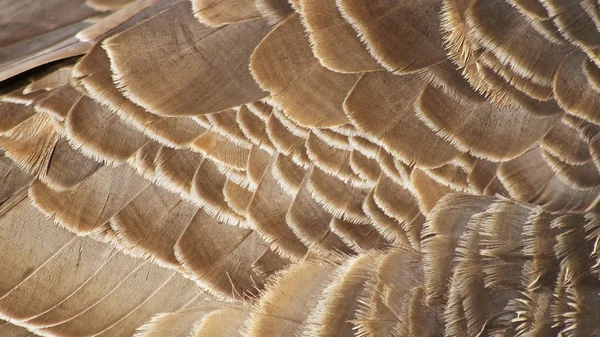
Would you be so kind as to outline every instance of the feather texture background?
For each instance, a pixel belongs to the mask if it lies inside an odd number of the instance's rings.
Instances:
[[[600,200],[600,3],[590,0],[290,0],[49,0],[44,2],[0,0],[0,271],[0,336],[272,337],[355,336],[598,336],[600,305],[598,204]]]

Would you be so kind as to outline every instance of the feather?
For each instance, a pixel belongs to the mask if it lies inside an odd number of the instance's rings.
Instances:
[[[475,190],[478,193],[485,195],[501,194],[505,195],[508,194],[497,176],[497,169],[499,164],[482,159],[477,159],[472,169],[467,176],[467,180],[471,189]]]
[[[290,158],[298,165],[303,166],[307,166],[310,161],[307,154],[305,139],[294,134],[286,128],[282,121],[285,117],[284,116],[272,114],[266,121],[266,132],[271,142],[277,151]]]
[[[357,297],[361,292],[368,278],[368,274],[377,266],[375,253],[351,259],[341,267],[336,270],[333,276],[334,280],[323,291],[323,296],[307,319],[307,321],[303,329],[301,336],[353,336],[353,326],[354,312],[359,304],[355,301],[349,301],[350,298]]]
[[[236,337],[240,337],[242,336],[240,331],[248,314],[246,310],[241,310],[237,308],[226,308],[224,309],[218,310],[208,315],[199,323],[194,332],[194,336],[201,337],[229,337],[227,336]],[[227,321],[229,324],[222,324],[223,321]]]
[[[268,166],[271,159],[271,155],[267,152],[259,149],[257,147],[253,147],[250,152],[247,168],[248,184],[249,190],[255,191],[262,178],[266,171]],[[271,170],[271,174],[273,174],[274,170]]]
[[[65,138],[60,138],[52,150],[52,153],[48,161],[48,165],[40,176],[41,180],[56,190],[72,189],[81,183],[96,172],[102,165],[86,157],[72,148]]]
[[[304,28],[298,15],[294,14],[279,24],[258,46],[252,54],[250,65],[254,77],[261,87],[271,93],[270,99],[274,101],[293,122],[305,127],[329,127],[341,125],[348,122],[342,108],[342,102],[356,81],[356,75],[335,73],[322,66],[312,53],[309,40],[304,34]]]
[[[416,336],[438,336],[442,334],[444,330],[440,315],[434,310],[429,307],[425,304],[425,292],[423,288],[415,288],[411,294],[411,300],[408,315],[409,324],[408,329],[409,333]]]
[[[169,146],[180,147],[191,142],[206,130],[189,118],[164,118],[152,114],[125,98],[113,83],[111,75],[110,62],[105,50],[98,44],[81,60],[76,64],[74,72],[79,81],[96,101],[105,106],[113,113],[117,114],[123,121],[140,132]]]
[[[531,280],[526,284],[529,289],[537,289],[544,286],[552,286],[556,283],[559,272],[559,265],[554,250],[557,244],[557,239],[558,231],[550,226],[556,217],[537,210],[530,218],[525,225],[523,231],[526,236],[523,249],[524,253],[531,257],[531,265],[528,267]]]
[[[253,19],[260,17],[260,13],[257,8],[254,0],[243,0],[239,1],[227,0],[192,0],[192,10],[196,18],[201,22],[211,26],[218,27],[227,24]]]
[[[117,10],[129,4],[135,0],[86,0],[86,5],[87,5],[97,10],[102,11],[113,10]]]
[[[357,253],[363,253],[374,250],[385,250],[390,244],[380,235],[372,225],[368,224],[357,224],[334,217],[329,225],[333,233],[339,236],[345,244]]]
[[[532,81],[529,79],[519,75],[508,66],[502,64],[500,60],[491,53],[482,53],[478,60],[480,62],[492,71],[499,75],[507,82],[516,89],[524,93],[528,96],[536,100],[547,101],[553,97],[553,91],[551,85],[541,85]]]
[[[83,1],[73,0],[52,0],[42,4],[28,0],[24,2],[14,3],[8,1],[2,4],[4,9],[0,21],[0,25],[3,29],[0,35],[0,80],[4,80],[41,65],[58,60],[85,53],[92,46],[78,41],[73,37],[78,31],[88,26],[87,19],[99,13],[85,5]]]
[[[69,112],[82,95],[75,89],[69,86],[65,85],[51,91],[51,92],[48,96],[41,99],[35,103],[35,111],[39,113],[45,113],[60,121],[64,121]]]
[[[162,116],[190,116],[216,112],[263,98],[266,94],[254,83],[247,68],[247,61],[253,49],[268,31],[268,27],[263,20],[252,20],[226,26],[220,29],[207,28],[196,22],[191,13],[188,1],[173,6],[153,19],[142,23],[104,41],[103,46],[111,60],[113,78],[126,97],[150,112]],[[227,54],[226,62],[211,62],[211,59],[219,59]],[[172,33],[166,35],[157,35],[153,32],[165,30]],[[203,99],[199,100],[193,95],[198,92],[204,92]],[[158,54],[152,46],[161,45],[162,54]],[[167,78],[176,78],[176,82],[170,83]],[[173,26],[174,19],[178,22],[178,26]],[[174,54],[178,56],[177,63],[173,58]],[[179,76],[173,76],[175,72],[179,72]],[[197,69],[190,73],[188,69]]]
[[[544,4],[555,25],[563,36],[575,45],[585,48],[593,48],[600,45],[600,34],[596,29],[595,25],[591,17],[585,14],[585,10],[581,4],[582,0],[573,2],[560,0],[544,0]]]
[[[393,180],[386,174],[381,174],[373,191],[373,198],[375,203],[383,210],[385,214],[391,217],[401,224],[405,224],[414,218],[419,211],[418,202],[411,193],[409,189]],[[418,238],[419,233],[411,233],[411,237]]]
[[[558,121],[560,117],[558,113],[551,116],[538,116],[521,109],[503,109],[484,101],[471,104],[454,100],[440,91],[430,86],[424,89],[416,105],[417,114],[425,121],[428,126],[437,131],[439,136],[452,141],[455,146],[464,152],[469,151],[476,156],[495,161],[502,161],[512,159],[522,154],[539,141]],[[519,130],[510,126],[517,124],[523,127]]]
[[[455,64],[448,60],[444,62],[433,65],[420,72],[423,79],[435,87],[440,89],[449,96],[457,100],[461,101],[464,99],[474,101],[482,100],[483,98],[472,89],[468,80],[466,73],[462,74]]]
[[[540,20],[546,19],[550,18],[548,12],[540,0],[509,0],[508,2],[519,9],[519,10]]]
[[[205,115],[213,127],[211,130],[216,132],[236,143],[240,144],[242,146],[249,146],[249,142],[238,125],[237,120],[237,112],[232,109]]]
[[[156,173],[158,181],[162,183],[167,189],[181,193],[190,193],[194,176],[198,167],[202,164],[205,159],[201,154],[189,150],[181,149],[173,149],[166,147],[162,147],[158,152],[154,161],[156,168]]]
[[[371,221],[371,224],[386,241],[393,242],[395,246],[400,244],[408,246],[410,245],[410,240],[400,222],[398,222],[393,218],[389,216],[379,207],[374,199],[372,191],[367,197],[363,205],[363,210]]]
[[[467,172],[461,167],[450,163],[435,169],[425,170],[424,173],[437,182],[454,190],[460,192],[467,192],[469,191],[467,179],[468,172]]]
[[[322,141],[335,148],[347,151],[351,151],[353,149],[350,143],[349,136],[345,134],[337,128],[330,129],[319,129],[309,130]],[[308,131],[307,136],[308,138]]]
[[[591,158],[588,146],[584,141],[578,131],[574,128],[568,125],[564,119],[561,123],[555,124],[539,143],[544,150],[549,152],[553,155],[570,164],[582,164],[586,162]]]
[[[179,267],[179,263],[175,257],[174,246],[198,209],[197,207],[184,201],[167,191],[155,185],[150,185],[142,191],[122,209],[110,219],[110,225],[121,240],[134,251],[138,251],[143,256],[148,256],[167,267]]]
[[[246,330],[249,336],[260,336],[269,337],[299,335],[310,313],[316,307],[321,294],[335,269],[332,265],[310,262],[294,265],[277,276],[277,281],[270,282],[250,316]],[[291,300],[293,304],[289,305]]]
[[[127,334],[132,334],[138,326],[150,319],[153,315],[161,310],[175,311],[180,309],[191,301],[196,300],[199,296],[195,291],[182,291],[181,289],[189,288],[193,283],[189,280],[176,275],[169,280],[160,290],[149,299],[129,314],[98,335],[104,337]]]
[[[339,237],[333,233],[329,225],[334,217],[313,199],[307,186],[307,178],[305,177],[292,202],[289,207],[285,217],[287,225],[294,233],[309,249],[317,254],[330,258],[334,257],[339,253],[350,254],[352,253]]]
[[[293,260],[300,260],[307,253],[307,249],[286,224],[286,213],[293,199],[279,186],[273,173],[273,166],[276,160],[272,157],[268,165],[261,178],[246,211],[248,221],[251,227],[257,231],[273,248],[277,252],[284,257]]]
[[[350,22],[376,60],[390,72],[407,73],[419,70],[443,61],[442,37],[439,31],[439,12],[441,8],[441,0],[420,0],[416,2],[405,1],[393,2],[378,1],[374,2],[365,2],[354,0],[337,0],[337,4],[346,21]],[[400,31],[404,34],[395,34]]]
[[[307,172],[304,168],[295,164],[290,158],[279,153],[275,155],[275,161],[272,167],[272,173],[282,189],[290,196],[294,196],[297,192]]]
[[[587,59],[583,64],[583,71],[587,79],[587,80],[591,86],[596,92],[600,91],[600,68],[593,62],[589,59]]]
[[[520,15],[516,9],[506,2],[499,0],[492,1],[473,1],[466,13],[466,19],[471,35],[477,42],[497,56],[503,64],[509,64],[516,73],[539,84],[548,85],[552,82],[553,76],[561,62],[565,59],[565,55],[573,48],[567,45],[558,45],[546,39],[533,29],[524,17]],[[543,49],[545,51],[543,57],[540,53]],[[491,16],[495,20],[488,20]]]
[[[76,317],[68,321],[58,325],[40,329],[44,333],[80,335],[86,331],[88,331],[98,334],[107,330],[129,315],[139,307],[160,294],[164,287],[168,290],[167,299],[171,296],[168,305],[173,306],[175,303],[175,309],[192,299],[193,294],[186,294],[185,288],[180,290],[164,286],[174,277],[174,272],[166,270],[156,270],[157,267],[147,263],[125,280],[119,287],[96,305],[86,310]],[[108,313],[90,322],[90,317],[95,317],[99,312]],[[137,292],[131,293],[131,287],[137,284]],[[178,293],[183,293],[183,303],[177,302],[182,300]],[[146,275],[150,275],[145,282],[141,282],[141,279],[145,279]]]
[[[245,105],[241,107],[236,116],[236,121],[245,138],[246,138],[254,145],[262,148],[268,151],[273,149],[273,146],[270,141],[267,134],[265,122],[251,112],[249,108]]]
[[[5,155],[17,162],[20,168],[29,173],[39,175],[45,175],[51,156],[59,137],[51,123],[51,119],[46,115],[36,115],[12,130],[3,137],[0,137],[0,145],[5,152]]]
[[[417,118],[413,105],[425,84],[419,76],[415,75],[398,76],[382,72],[364,74],[344,102],[344,108],[353,124],[368,137],[367,139],[379,144],[392,154],[408,164],[414,163],[420,166],[429,167],[438,167],[460,154],[458,150],[450,143],[439,137],[422,122]],[[417,144],[429,144],[422,151]]]
[[[556,240],[557,244],[554,248],[556,257],[559,262],[560,269],[565,278],[565,285],[570,286],[576,286],[587,282],[585,281],[590,278],[593,264],[592,254],[594,247],[594,242],[586,237],[585,227],[580,226],[586,221],[581,214],[565,214],[555,219],[551,224],[551,228],[555,229],[557,233]]]
[[[135,337],[158,337],[167,334],[174,337],[187,337],[194,329],[198,321],[200,321],[208,314],[223,307],[223,305],[204,305],[199,307],[194,306],[185,308],[176,312],[162,313],[155,316],[148,322],[138,328]]]
[[[4,275],[2,279],[0,296],[3,298],[40,268],[48,260],[65,248],[73,241],[73,237],[67,232],[57,227],[43,227],[48,225],[48,220],[30,204],[28,198],[21,198],[2,218],[3,225],[0,227],[4,233],[3,237],[7,237],[8,233],[14,237],[10,240],[3,239],[3,252],[1,256],[3,264],[11,272]],[[12,256],[12,253],[18,249],[31,250],[30,254]],[[47,230],[42,231],[36,229],[42,228]],[[44,239],[46,237],[51,238],[51,240]],[[19,219],[19,215],[25,217]]]
[[[33,202],[48,216],[54,216],[55,221],[77,233],[83,234],[92,232],[104,224],[117,213],[151,183],[136,175],[134,170],[125,166],[113,167],[104,166],[98,170],[90,177],[74,189],[61,192],[53,190],[39,181],[35,181],[32,185],[29,192]]]
[[[0,102],[0,112],[2,119],[0,125],[0,133],[4,134],[9,132],[36,114],[36,112],[32,105],[17,104],[5,102]]]
[[[410,180],[410,174],[414,168],[410,166],[393,157],[380,148],[375,157],[378,160],[383,172],[391,179],[396,183],[403,186],[407,184]]]
[[[0,214],[4,214],[3,206],[10,205],[13,198],[26,190],[34,177],[19,169],[15,163],[9,158],[2,156],[0,159],[0,179],[2,182],[0,190],[0,206]]]
[[[424,264],[425,288],[427,292],[427,299],[430,304],[438,304],[444,301],[443,295],[448,289],[446,282],[453,269],[452,256],[448,256],[446,252],[455,250],[458,244],[458,240],[465,229],[472,216],[485,210],[493,202],[488,198],[476,198],[465,196],[448,195],[438,202],[428,218],[423,233],[422,251],[424,255]]]
[[[587,59],[582,53],[574,53],[559,66],[554,82],[554,92],[558,102],[565,110],[568,113],[580,118],[593,122],[599,121],[594,108],[600,98],[600,94],[591,88],[583,70],[583,66]],[[577,99],[572,98],[577,97]]]
[[[106,108],[96,102],[87,96],[82,96],[75,104],[69,112],[66,118],[66,127],[69,138],[75,144],[86,154],[91,157],[100,159],[110,163],[114,162],[119,163],[125,161],[149,141],[143,134],[125,124],[119,119],[117,115],[113,114]]]
[[[259,259],[268,246],[253,230],[237,228],[232,226],[224,226],[202,210],[198,210],[189,223],[175,245],[175,255],[185,269],[191,273],[191,277],[212,292],[234,299],[241,299],[254,296],[264,283],[266,278],[252,270],[251,264]]]
[[[537,147],[530,150],[522,156],[516,159],[501,164],[498,169],[498,177],[514,199],[539,205],[550,211],[568,210],[577,210],[581,211],[590,209],[598,203],[598,198],[594,189],[588,190],[577,190],[561,181],[554,172],[543,159],[541,150]]]
[[[284,19],[289,15],[293,13],[293,9],[291,5],[288,1],[284,0],[255,0],[255,4],[256,8],[260,13],[269,23],[274,24],[278,23]]]
[[[366,189],[346,184],[337,178],[333,177],[316,167],[313,167],[308,174],[308,189],[315,200],[324,208],[334,216],[355,224],[365,224],[369,222],[368,218],[364,213],[362,209],[362,205],[367,193]]]
[[[578,189],[585,189],[592,188],[600,184],[600,175],[594,162],[591,160],[583,164],[573,165],[563,161],[549,153],[543,152],[544,158],[548,164],[564,182]]]
[[[77,33],[76,37],[81,41],[87,42],[98,41],[111,35],[131,27],[140,22],[153,16],[169,7],[175,3],[183,0],[135,0],[122,8],[95,21],[93,24]],[[92,1],[108,1],[106,0],[89,0]],[[125,0],[114,0],[117,1],[127,1]]]
[[[451,188],[441,184],[427,175],[422,169],[414,169],[411,174],[412,191],[418,202],[420,212],[425,215],[429,215],[432,209],[443,196],[452,192]]]
[[[382,70],[382,68],[369,53],[366,47],[361,41],[350,23],[344,20],[336,5],[336,0],[321,1],[317,0],[303,0],[303,5],[301,14],[303,14],[303,21],[307,28],[313,52],[323,66],[333,71],[345,73],[351,73]]]
[[[224,198],[228,206],[235,212],[239,215],[245,217],[247,208],[252,198],[253,193],[239,185],[235,183],[230,180],[227,180],[223,188],[223,192]]]
[[[323,141],[318,137],[311,133],[308,137],[305,143],[308,157],[318,168],[331,175],[334,176],[343,181],[348,181],[353,177],[349,161],[351,153],[350,151],[342,150],[334,147]]]
[[[358,151],[352,151],[349,160],[349,164],[355,176],[357,176],[361,179],[367,181],[372,184],[375,184],[381,173],[381,170],[377,161],[364,155]]]
[[[2,335],[16,337],[28,337],[35,336],[34,334],[25,328],[17,325],[11,324],[12,323],[2,321],[2,323],[0,323],[0,332]]]
[[[196,170],[192,180],[190,194],[194,202],[202,206],[205,211],[216,220],[235,226],[243,226],[244,218],[240,216],[228,207],[227,203],[223,194],[223,189],[227,178],[219,169],[216,163],[209,160],[203,160],[199,165]]]
[[[136,152],[135,159],[132,158],[128,163],[135,169],[138,174],[147,179],[154,181],[157,179],[156,174],[157,174],[155,160],[158,153],[163,146],[158,143],[159,142],[150,141]]]
[[[84,237],[78,237],[56,226],[24,198],[2,219],[13,224],[0,226],[4,230],[11,231],[13,245],[4,245],[4,252],[22,257],[21,262],[11,257],[13,267],[3,278],[2,297],[0,306],[4,316],[35,329],[36,333],[78,335],[85,331],[101,332],[120,322],[131,321],[130,313],[134,313],[138,321],[133,321],[134,325],[145,315],[152,316],[158,308],[149,306],[145,303],[158,302],[174,310],[198,296],[197,288],[190,282],[162,268],[131,259],[103,244]],[[122,324],[119,331],[124,334],[132,334],[136,327],[129,324]],[[55,288],[51,291],[48,287],[55,283],[46,281],[50,278],[62,285],[59,289]],[[29,293],[31,302],[22,302],[23,291]],[[43,243],[31,239],[34,232]],[[171,286],[162,287],[169,278]],[[113,308],[107,316],[104,308]],[[136,265],[140,267],[134,272],[131,268]],[[80,296],[87,291],[89,296]],[[92,286],[97,292],[90,292]],[[28,217],[29,221],[21,222]],[[98,284],[103,279],[102,285]]]
[[[77,316],[98,303],[116,288],[123,284],[124,280],[131,276],[144,265],[143,261],[139,259],[135,259],[124,254],[117,254],[107,260],[103,267],[84,282],[81,286],[55,306],[52,310],[27,321],[28,325],[39,328],[57,325]]]
[[[227,137],[212,131],[207,131],[195,140],[191,147],[194,151],[202,153],[205,156],[210,158],[218,163],[234,169],[245,169],[251,147],[245,143],[242,147],[231,140],[231,137]]]
[[[61,67],[59,65],[56,70],[51,72],[48,74],[36,79],[31,83],[24,88],[23,93],[26,94],[42,90],[49,91],[58,87],[65,85],[69,83],[72,67],[68,66]],[[53,67],[49,68],[52,69]]]
[[[401,246],[378,258],[376,271],[367,282],[359,301],[359,307],[356,312],[356,330],[360,336],[391,336],[407,329],[409,324],[408,309],[405,301],[388,301],[389,297],[405,298],[411,290],[419,285],[422,280],[422,274],[419,265],[420,260],[419,256]],[[404,273],[406,269],[410,273]]]

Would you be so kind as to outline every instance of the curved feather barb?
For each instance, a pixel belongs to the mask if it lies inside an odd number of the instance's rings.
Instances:
[[[594,0],[83,0],[0,1],[0,316],[0,336],[233,337],[556,336],[599,336],[600,242],[600,4]]]

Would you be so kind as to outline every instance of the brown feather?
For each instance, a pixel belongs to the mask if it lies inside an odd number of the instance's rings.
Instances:
[[[250,67],[256,80],[263,88],[271,93],[271,98],[291,120],[304,127],[328,127],[340,125],[347,122],[342,107],[342,102],[356,81],[356,75],[335,73],[322,66],[312,53],[309,40],[304,33],[304,28],[298,14],[294,14],[281,23],[261,42],[252,55]]]
[[[220,29],[213,29],[202,26],[192,16],[188,1],[173,6],[153,19],[146,21],[103,42],[103,47],[110,57],[114,80],[127,97],[150,112],[162,116],[191,116],[215,112],[257,100],[267,95],[253,81],[247,66],[250,53],[268,31],[268,25],[262,20],[254,20],[228,25]],[[199,100],[193,95],[198,92],[204,92],[203,98]],[[158,54],[153,46],[161,45],[162,54]],[[173,55],[180,55],[176,63],[171,62]],[[168,34],[155,35],[156,31],[171,32]],[[216,62],[216,60],[228,60],[225,62]],[[188,69],[197,69],[190,73]]]

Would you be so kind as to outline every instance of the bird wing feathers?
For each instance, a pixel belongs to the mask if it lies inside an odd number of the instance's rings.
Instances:
[[[45,1],[0,1],[0,229],[0,336],[268,337],[359,336],[598,336],[599,287],[600,117],[600,6],[593,0],[289,0],[53,0]]]

